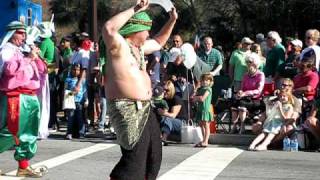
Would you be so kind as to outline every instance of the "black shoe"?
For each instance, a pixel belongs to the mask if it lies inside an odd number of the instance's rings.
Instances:
[[[162,141],[162,146],[168,146],[169,144],[167,141],[163,140]]]

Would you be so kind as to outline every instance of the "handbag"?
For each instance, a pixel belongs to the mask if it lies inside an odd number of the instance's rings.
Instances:
[[[68,109],[76,109],[75,100],[74,96],[71,90],[65,90],[64,93],[63,108],[62,108],[63,110]]]
[[[182,124],[181,131],[181,143],[191,144],[194,143],[198,143],[202,141],[203,137],[201,130],[201,128],[199,127],[194,126],[194,125],[191,119],[187,123],[183,122]]]

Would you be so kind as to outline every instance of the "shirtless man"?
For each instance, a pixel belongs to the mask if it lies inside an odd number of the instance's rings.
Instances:
[[[159,123],[156,119],[153,111],[150,106],[150,101],[152,94],[151,85],[151,81],[145,67],[144,54],[148,54],[161,49],[168,39],[178,16],[175,9],[170,10],[170,17],[168,21],[157,35],[152,39],[148,39],[152,21],[145,11],[149,4],[148,0],[137,0],[136,5],[114,16],[105,23],[103,30],[103,38],[106,45],[108,60],[106,66],[106,78],[105,82],[106,88],[106,94],[108,101],[108,107],[111,123],[117,134],[117,140],[121,147],[122,157],[111,173],[111,179],[141,180],[145,179],[150,180],[156,179],[161,164],[162,154]]]

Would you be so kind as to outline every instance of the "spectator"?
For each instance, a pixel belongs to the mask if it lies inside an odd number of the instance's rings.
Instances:
[[[85,134],[85,128],[84,119],[82,115],[82,112],[84,100],[84,96],[86,89],[84,88],[85,84],[85,81],[82,81],[82,83],[78,92],[75,89],[77,85],[79,78],[81,78],[81,65],[77,63],[74,63],[71,68],[71,72],[69,76],[69,77],[66,78],[65,85],[65,90],[69,90],[67,91],[72,95],[74,95],[74,97],[76,108],[74,109],[66,109],[65,112],[66,112],[68,125],[67,126],[67,131],[66,138],[70,140],[74,137],[77,137],[84,138]]]
[[[251,48],[251,51],[258,54],[260,57],[260,64],[259,69],[262,73],[264,70],[264,68],[266,63],[266,59],[262,54],[261,48],[259,44],[255,43],[254,43]]]
[[[259,110],[264,110],[263,102],[262,104],[261,100],[262,90],[263,90],[265,81],[265,77],[263,73],[258,68],[260,64],[260,56],[255,53],[250,53],[246,58],[246,63],[248,67],[248,72],[244,75],[243,80],[241,86],[241,90],[237,92],[236,96],[236,100],[232,106],[231,111],[232,109],[232,119],[233,127],[231,133],[235,133],[238,129],[237,125],[240,120],[240,126],[239,135],[245,132],[244,122],[247,116],[247,112],[253,112]]]
[[[266,57],[267,53],[268,53],[268,49],[267,45],[264,35],[265,34],[259,33],[256,35],[256,43],[260,45],[261,51],[262,56],[265,57]]]
[[[147,67],[147,72],[149,73],[153,88],[157,86],[158,83],[160,83],[160,63],[161,53],[160,51],[161,50],[153,52],[150,56],[149,54],[147,60],[148,60]]]
[[[200,59],[211,67],[211,75],[214,76],[221,74],[219,73],[223,66],[223,61],[221,53],[217,49],[213,48],[213,41],[211,37],[205,37],[204,40],[204,50],[199,52],[198,55]]]
[[[181,131],[182,123],[183,121],[186,122],[188,118],[187,111],[182,99],[177,95],[175,95],[175,89],[174,85],[171,81],[167,81],[164,85],[164,98],[167,102],[169,107],[169,111],[163,108],[158,108],[158,114],[162,116],[160,124],[161,128],[163,145],[167,145],[167,137],[171,134],[176,134],[180,135]]]
[[[299,71],[298,75],[295,76],[293,80],[294,82],[294,89],[293,91],[296,96],[304,96],[309,102],[313,100],[315,99],[317,87],[319,80],[319,78],[318,73],[312,71],[312,70],[314,66],[314,60],[315,56],[313,55],[309,57],[305,55],[298,65]],[[309,50],[311,54],[314,54],[313,50]]]
[[[279,78],[277,74],[278,74],[278,70],[280,65],[285,61],[285,49],[283,45],[281,44],[282,40],[277,32],[274,31],[270,31],[268,34],[267,39],[267,45],[270,50],[267,55],[266,60],[266,64],[264,73],[265,73],[266,78],[268,78],[267,82],[268,81],[273,81],[277,83],[277,82]]]
[[[318,30],[316,29],[310,29],[306,31],[305,38],[305,43],[307,47],[301,52],[300,60],[302,60],[307,52],[312,49],[314,51],[315,55],[315,62],[313,63],[317,71],[319,72],[320,56],[320,48],[317,44],[319,40],[320,34]]]
[[[179,48],[182,46],[183,42],[183,41],[180,35],[178,34],[174,34],[176,35],[173,35],[172,39],[173,45],[172,43],[172,47]]]
[[[241,48],[240,50],[236,49],[232,54],[229,63],[229,74],[231,81],[233,84],[234,91],[237,92],[240,90],[243,77],[247,70],[247,68],[245,60],[246,55],[247,55],[250,53],[251,45],[253,42],[250,38],[246,37],[244,37],[241,42],[242,47]]]
[[[293,101],[293,106],[294,112],[291,119],[294,121],[294,122],[285,124],[281,127],[280,132],[272,141],[272,143],[276,143],[280,141],[282,142],[282,139],[287,136],[291,134],[294,130],[295,126],[295,122],[297,118],[298,118],[302,111],[301,106],[302,106],[302,102],[297,98],[294,96],[292,96]],[[283,92],[287,93],[292,94],[293,89],[294,85],[292,80],[287,78],[282,78],[284,79],[280,79],[280,89],[275,91],[275,94],[278,94],[278,92]],[[260,117],[258,121],[252,125],[252,129],[253,133],[258,134],[262,132],[262,130],[263,124],[266,118],[266,114],[264,112]]]
[[[283,91],[281,91],[278,95],[278,100],[274,101],[270,100],[270,97],[267,101],[266,99],[267,109],[266,108],[267,117],[263,126],[263,132],[256,137],[249,147],[249,150],[255,150],[259,151],[263,150],[267,150],[267,147],[275,137],[276,135],[280,133],[280,128],[285,124],[293,123],[288,119],[292,117],[294,111],[293,110],[293,105],[294,101],[293,99],[293,95],[287,92]]]
[[[319,113],[320,107],[320,101],[318,98],[315,103],[314,103],[311,111],[310,114],[304,124],[307,129],[308,130],[312,133],[318,142],[319,144],[320,142],[320,121],[319,123],[320,117],[320,111]]]
[[[287,53],[288,55],[286,61],[279,66],[279,77],[282,78],[288,78],[293,79],[296,74],[297,76],[298,70],[297,72],[296,61],[300,59],[299,58],[301,51],[302,47],[302,43],[300,40],[296,39],[295,39],[291,41],[291,51]]]
[[[203,141],[200,142],[195,145],[195,147],[207,147],[210,133],[210,123],[213,119],[213,115],[211,111],[212,106],[211,104],[212,94],[212,90],[211,86],[213,85],[213,78],[211,74],[207,73],[208,74],[203,74],[201,77],[201,87],[197,90],[196,94],[192,99],[193,102],[197,103],[196,106],[197,108],[195,116],[195,120],[199,123],[202,131],[203,137]]]

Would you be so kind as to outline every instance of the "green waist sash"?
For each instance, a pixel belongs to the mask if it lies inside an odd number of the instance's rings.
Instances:
[[[142,133],[147,122],[151,107],[150,105],[150,101],[136,101],[128,99],[118,99],[114,100],[107,100],[108,106],[108,111],[110,119],[111,124],[114,128],[117,136],[117,140],[120,146],[128,150],[131,150],[139,140]]]

